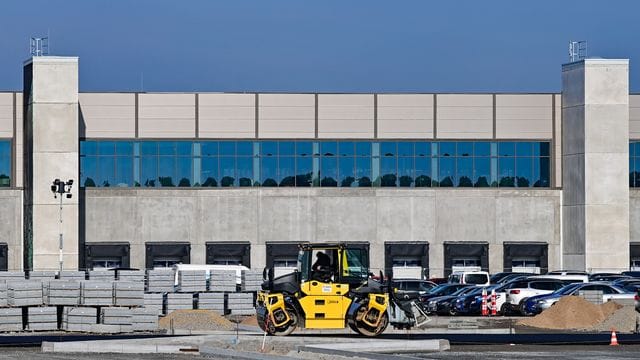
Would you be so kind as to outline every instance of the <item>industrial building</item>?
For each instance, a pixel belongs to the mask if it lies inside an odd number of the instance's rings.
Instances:
[[[393,271],[395,277],[444,276],[457,269],[545,272],[562,268],[593,271],[624,270],[640,265],[640,150],[640,95],[629,94],[628,60],[587,59],[561,66],[562,93],[452,93],[412,94],[370,93],[344,94],[310,93],[85,93],[78,90],[78,57],[36,56],[24,63],[24,90],[0,92],[0,270],[49,270],[80,269],[121,266],[144,269],[181,263],[204,264],[242,264],[257,270],[270,265],[284,270],[295,267],[298,242],[353,242],[369,250],[372,271]],[[53,180],[72,181],[70,197],[52,192]]]

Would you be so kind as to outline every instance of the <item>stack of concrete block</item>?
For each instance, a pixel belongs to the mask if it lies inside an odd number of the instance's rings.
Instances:
[[[152,270],[147,270],[147,292],[172,292],[174,289],[174,285],[175,277],[173,269],[156,269]]]
[[[158,330],[158,314],[155,310],[147,308],[131,308],[132,316],[132,331],[154,331]]]
[[[114,304],[117,306],[131,306],[133,307],[144,306],[144,281],[139,282],[117,281],[114,284]]]
[[[198,296],[198,309],[211,310],[215,311],[223,315],[224,315],[225,305],[224,293],[199,293]]]
[[[42,305],[44,304],[43,293],[43,285],[42,281],[36,280],[24,280],[20,281],[7,281],[7,304],[14,307],[25,306]]]
[[[242,291],[257,291],[261,290],[261,286],[263,282],[263,275],[261,271],[249,270],[245,270],[247,271],[242,271]]]
[[[588,301],[594,304],[599,305],[603,303],[603,291],[601,290],[581,290],[583,291],[579,291],[578,295]]]
[[[101,308],[100,319],[100,323],[107,326],[104,327],[101,332],[133,332],[133,317],[132,310],[128,308],[118,307],[105,307]]]
[[[62,317],[62,329],[68,331],[92,332],[94,330],[92,326],[97,324],[97,309],[89,307],[64,307]]]
[[[13,331],[23,331],[22,320],[22,308],[0,308],[0,331],[4,332]]]
[[[144,308],[155,311],[156,315],[159,315],[163,313],[163,294],[159,293],[152,293],[150,294],[144,294]]]
[[[255,315],[255,310],[253,293],[227,293],[228,299],[228,308],[230,311],[231,315]]]
[[[211,270],[210,276],[209,287],[209,291],[220,292],[236,292],[236,271],[222,270]]]
[[[81,304],[93,306],[108,306],[113,305],[113,281],[87,280],[81,283]]]
[[[7,285],[5,281],[0,281],[0,307],[4,307],[8,306],[8,300]]]
[[[84,271],[73,271],[65,270],[59,273],[59,279],[63,280],[67,280],[80,281],[85,280],[86,274]]]
[[[114,271],[106,270],[90,270],[89,273],[89,279],[92,280],[112,281],[115,280],[115,273]]]
[[[39,280],[43,282],[44,282],[55,279],[56,277],[56,272],[54,271],[31,271],[29,274],[29,279],[32,280]]]
[[[168,314],[175,310],[185,310],[193,309],[193,294],[189,293],[168,293],[167,296],[167,300],[166,313]]]
[[[145,276],[145,272],[142,270],[119,270],[117,274],[117,280],[120,281],[135,282],[139,282],[144,283]]]
[[[25,273],[20,271],[0,271],[0,281],[22,280],[26,279],[25,278]]]
[[[178,275],[178,292],[200,292],[206,291],[206,270],[192,270],[190,271],[180,271]]]
[[[81,296],[81,281],[65,280],[52,280],[44,284],[44,288],[46,289],[47,296],[45,296],[45,303],[49,305],[79,305]]]
[[[57,307],[29,307],[27,315],[27,329],[31,331],[52,331],[58,329],[57,314]]]

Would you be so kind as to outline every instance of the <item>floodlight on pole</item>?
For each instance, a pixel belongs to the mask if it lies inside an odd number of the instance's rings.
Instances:
[[[63,232],[63,219],[62,215],[63,207],[63,197],[68,199],[72,198],[71,189],[72,189],[73,181],[74,180],[70,179],[66,182],[62,181],[59,179],[55,179],[51,186],[51,190],[54,195],[54,198],[60,198],[59,209],[59,270],[61,274],[63,267],[63,249],[64,245]]]

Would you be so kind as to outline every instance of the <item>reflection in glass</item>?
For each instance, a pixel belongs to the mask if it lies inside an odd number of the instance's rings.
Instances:
[[[114,182],[114,176],[115,164],[114,157],[106,156],[102,157],[98,157],[98,180],[99,186],[106,187],[113,186]]]
[[[473,156],[473,142],[458,142],[456,146],[456,155],[460,157],[468,157]]]
[[[441,157],[439,160],[439,187],[453,187],[455,183],[455,158]]]
[[[457,171],[456,176],[458,180],[458,187],[473,187],[473,158],[467,157],[456,157],[456,169]]]
[[[338,183],[337,182],[337,160],[335,157],[331,157],[327,156],[321,158],[320,183],[320,187],[337,187]]]
[[[157,157],[153,156],[142,156],[141,159],[141,167],[140,182],[142,186],[147,187],[154,187],[158,186],[157,181]]]
[[[95,182],[97,178],[97,157],[93,156],[80,157],[81,177],[81,186],[88,187],[95,187],[96,183]],[[5,174],[8,179],[8,169],[4,168],[4,169],[0,168],[0,177]]]
[[[279,159],[278,166],[279,172],[278,174],[279,186],[284,187],[291,187],[295,186],[295,158],[292,156],[280,156]],[[293,152],[293,149],[290,150]]]
[[[357,157],[356,160],[356,178],[358,187],[372,187],[371,157]]]
[[[261,186],[266,187],[278,187],[277,161],[277,157],[263,157],[261,160]]]
[[[238,186],[243,187],[249,187],[253,186],[253,161],[252,157],[244,156],[240,156],[236,158],[237,170]]]
[[[534,163],[534,179],[537,179],[533,185],[535,187],[550,187],[550,159],[546,157],[542,157],[537,159]]]
[[[236,186],[236,182],[235,165],[234,157],[228,156],[219,156],[220,176],[220,187],[231,187]],[[220,149],[222,153],[222,145]]]
[[[415,187],[431,187],[431,158],[427,157],[419,157],[415,159]]]
[[[295,187],[309,187],[312,185],[313,173],[313,159],[309,156],[304,157],[300,156],[296,158],[296,170]]]
[[[355,186],[355,180],[356,180],[354,172],[355,165],[354,158],[350,156],[343,156],[338,159],[339,173],[339,181],[340,187],[348,187]],[[342,143],[340,148],[342,150]]]
[[[176,171],[177,169],[176,179],[179,187],[190,187],[192,183],[192,158],[190,157],[178,156],[177,161]]]
[[[478,157],[474,159],[474,178],[473,176],[474,187],[490,187],[492,182],[491,173],[491,159],[488,157]]]
[[[204,187],[218,187],[218,157],[203,157],[201,160],[201,178],[203,182],[202,185]]]
[[[443,156],[446,157],[451,156],[455,156],[456,152],[455,147],[455,143],[453,142],[442,142],[438,144],[439,146],[439,153],[438,151],[439,156]]]
[[[529,187],[533,186],[533,162],[531,157],[518,157],[516,161],[516,183],[517,187]]]
[[[385,156],[380,158],[380,169],[381,185],[379,186],[386,187],[397,187],[397,177],[396,173],[397,163],[395,156]]]
[[[115,177],[114,186],[123,187],[133,187],[133,157],[116,156]]]
[[[398,157],[398,182],[400,187],[412,187],[414,180],[414,157]]]
[[[176,185],[175,181],[176,175],[175,171],[176,169],[176,158],[173,156],[160,156],[158,160],[158,182],[161,187],[175,187]]]
[[[515,162],[514,158],[504,158],[499,158],[498,166],[499,176],[498,183],[499,181],[498,187],[515,187]]]

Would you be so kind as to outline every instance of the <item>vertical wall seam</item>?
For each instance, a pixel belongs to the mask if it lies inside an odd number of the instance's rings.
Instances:
[[[195,138],[199,138],[199,94],[197,93],[195,93]]]
[[[135,128],[134,133],[135,131],[135,138],[138,138],[139,136],[139,93],[136,92],[135,94],[134,109],[135,107],[134,114],[135,112],[134,118]]]
[[[437,137],[437,94],[434,93],[433,96],[433,139],[436,139]]]
[[[496,132],[497,134],[496,127],[496,93],[492,94],[492,100],[493,113],[492,115],[493,117],[492,122],[493,120],[492,131],[492,138],[495,139],[496,139]]]
[[[319,124],[319,120],[318,101],[318,95],[316,92],[315,97],[315,123],[314,138],[317,139],[318,137],[319,130],[318,128]]]
[[[378,137],[378,94],[374,94],[374,105],[373,103],[374,109],[373,119],[374,123],[374,139],[377,139]]]
[[[255,112],[254,116],[255,118],[255,138],[258,139],[259,137],[259,94],[257,93],[255,93],[255,104],[254,102]]]

